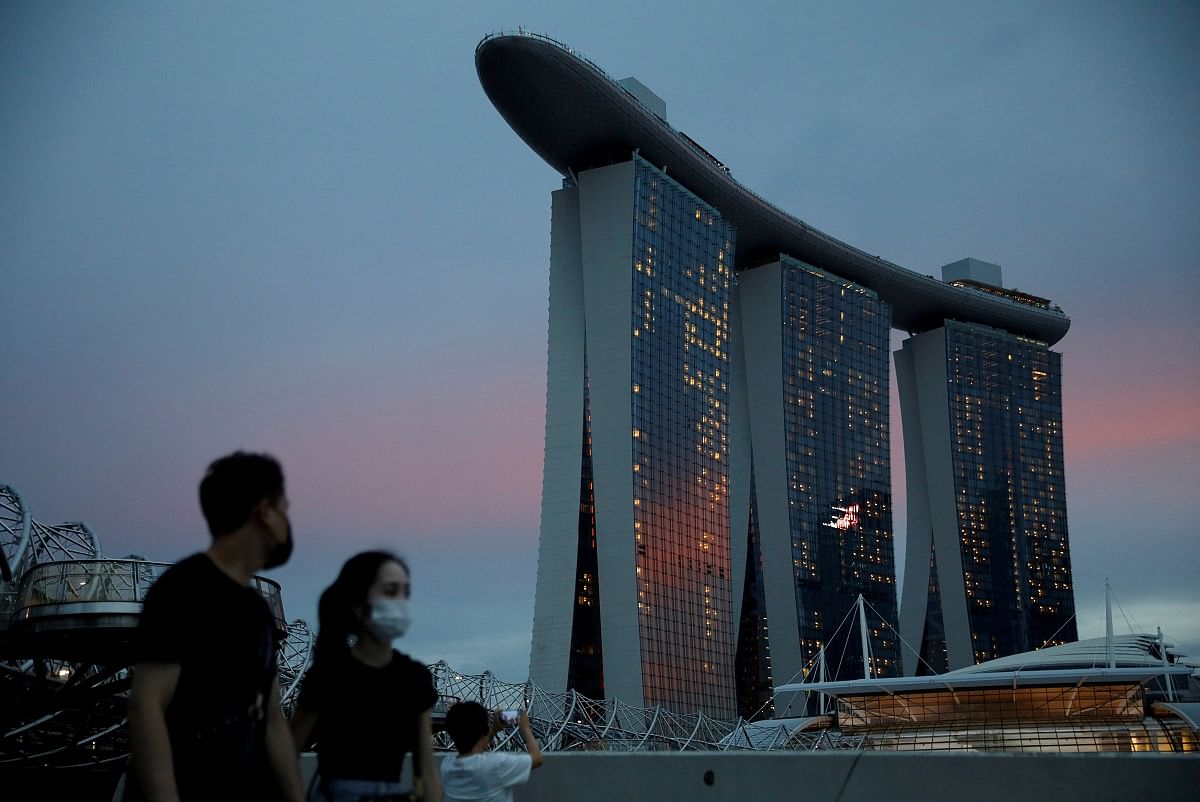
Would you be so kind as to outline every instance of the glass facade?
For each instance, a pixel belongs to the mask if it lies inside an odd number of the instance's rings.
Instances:
[[[644,703],[680,711],[701,710],[715,717],[735,716],[733,618],[728,495],[729,331],[734,231],[718,212],[648,163],[634,157],[635,210],[632,263],[632,361],[631,394],[634,462],[632,470],[638,608]]]
[[[945,640],[945,633],[940,588],[937,574],[936,555],[936,547],[930,542],[930,562],[927,606],[921,642],[922,649],[916,675],[925,675],[945,673],[950,670]]]
[[[966,600],[975,663],[1077,639],[1068,540],[1063,468],[1061,356],[1041,343],[993,329],[948,321],[945,327],[953,467]]]
[[[575,588],[567,687],[594,700],[604,698],[603,666],[598,564],[592,455],[591,413],[585,360],[584,413],[582,440],[582,450]]]
[[[1142,686],[1136,685],[1108,685],[1070,684],[1061,686],[964,689],[844,696],[837,700],[837,721],[842,734],[864,736],[862,748],[910,751],[1143,752],[1196,752],[1196,738],[1181,721],[1145,718]]]
[[[870,663],[873,676],[894,676],[899,672],[897,638],[891,626],[897,621],[890,478],[888,364],[890,308],[871,291],[785,257],[782,262],[783,363],[789,511],[799,633],[803,661],[808,664],[824,647],[830,680],[862,677],[861,641],[855,626],[840,626],[861,592],[868,605]]]

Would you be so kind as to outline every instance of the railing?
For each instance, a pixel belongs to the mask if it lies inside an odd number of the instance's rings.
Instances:
[[[87,560],[83,561],[57,561],[36,565],[25,573],[19,584],[17,607],[19,611],[39,606],[91,602],[143,602],[149,587],[169,568],[170,564],[128,560]]]
[[[150,588],[173,564],[133,560],[76,560],[42,563],[28,570],[20,581],[14,613],[18,617],[41,606],[95,603],[143,603]],[[285,622],[280,585],[274,581],[260,577],[252,577],[252,586],[266,601],[274,617],[281,625]]]

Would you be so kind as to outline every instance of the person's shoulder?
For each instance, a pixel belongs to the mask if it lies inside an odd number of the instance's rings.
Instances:
[[[432,675],[427,666],[397,650],[393,650],[393,657],[390,667],[393,672],[408,678],[420,678],[432,681]]]
[[[211,558],[204,552],[196,552],[176,562],[160,577],[159,582],[169,577],[177,581],[181,578],[201,577],[210,575],[217,569]]]
[[[189,556],[170,566],[151,586],[149,593],[158,596],[178,589],[182,589],[204,580],[214,566],[209,558],[201,552]]]
[[[510,766],[514,765],[519,766],[523,764],[532,762],[532,758],[530,754],[526,752],[510,752],[488,751],[481,754],[488,756],[487,762],[492,765],[497,765]]]

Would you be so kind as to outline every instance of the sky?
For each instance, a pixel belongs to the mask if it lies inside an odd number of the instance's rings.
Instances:
[[[288,616],[316,623],[316,599],[348,555],[379,546],[403,553],[412,566],[414,627],[399,646],[416,658],[520,682],[527,676],[537,550],[544,412],[550,201],[560,177],[520,141],[487,101],[474,72],[473,48],[485,33],[521,27],[555,36],[620,78],[633,74],[667,101],[668,119],[720,158],[743,184],[821,230],[924,275],[967,255],[1002,265],[1006,285],[1055,300],[1073,320],[1062,342],[1067,503],[1080,637],[1103,635],[1105,578],[1117,594],[1117,631],[1162,629],[1192,656],[1200,656],[1200,56],[1200,10],[1190,2],[727,3],[676,5],[650,2],[562,3],[52,3],[11,1],[0,5],[0,481],[17,488],[39,522],[85,520],[101,537],[106,555],[173,561],[208,544],[195,489],[209,461],[237,448],[273,452],[285,465],[297,551],[272,577],[282,583]],[[904,565],[904,508],[899,410],[892,404],[897,566]]]

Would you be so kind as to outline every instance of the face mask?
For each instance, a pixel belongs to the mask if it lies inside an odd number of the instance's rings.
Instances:
[[[408,599],[382,599],[372,603],[370,615],[366,623],[373,633],[382,641],[389,642],[404,635],[411,624],[411,617],[408,607]]]
[[[273,546],[267,557],[264,565],[264,569],[271,569],[284,565],[289,559],[293,550],[293,542],[290,518],[287,523],[287,536],[285,542]]]

